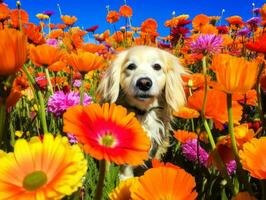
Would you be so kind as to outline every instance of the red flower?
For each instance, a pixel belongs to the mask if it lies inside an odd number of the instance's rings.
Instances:
[[[85,30],[88,32],[93,32],[93,33],[100,27],[97,25],[90,27]]]
[[[265,33],[254,42],[249,42],[246,44],[246,48],[252,51],[255,51],[259,53],[266,53],[266,33]]]

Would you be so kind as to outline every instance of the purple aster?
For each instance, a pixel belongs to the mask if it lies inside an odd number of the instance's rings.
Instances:
[[[47,106],[47,111],[52,113],[57,117],[62,116],[62,115],[67,109],[68,108],[75,105],[79,105],[80,101],[80,96],[79,92],[72,92],[74,91],[65,94],[63,91],[57,91],[49,98]],[[92,98],[88,95],[85,92],[84,96],[83,105],[87,105],[91,103],[92,102]]]
[[[248,24],[251,26],[258,26],[261,21],[262,20],[258,17],[253,17],[247,21],[247,25]]]
[[[50,38],[46,40],[46,44],[51,45],[49,46],[57,47],[58,45],[58,41],[56,39]]]
[[[182,148],[182,152],[186,159],[192,162],[196,162],[198,159],[199,157],[200,164],[206,167],[207,167],[207,161],[209,156],[207,152],[199,145],[197,143],[198,140],[196,139],[192,140],[190,140],[183,144],[181,148]]]
[[[235,160],[231,160],[230,162],[226,163],[226,166],[228,174],[231,175],[235,172],[237,167],[236,162]]]
[[[71,134],[67,134],[67,136],[69,140],[70,143],[73,144],[79,143],[78,142],[78,141],[75,136]]]
[[[53,14],[54,15],[55,12],[54,11],[46,10],[48,11],[44,11],[43,14],[45,14],[49,16],[50,18]]]
[[[190,45],[192,52],[196,53],[211,54],[219,53],[220,52],[222,48],[222,44],[223,40],[221,36],[220,35],[210,34],[201,34],[196,40],[190,43]]]
[[[244,29],[239,30],[237,33],[238,36],[242,36],[247,37],[249,36],[251,32],[248,28],[244,28]]]
[[[75,87],[79,87],[77,88],[81,87],[81,80],[76,79],[75,81],[74,79],[73,86]]]

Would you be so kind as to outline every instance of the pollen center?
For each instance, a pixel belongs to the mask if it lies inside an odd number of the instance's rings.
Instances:
[[[27,175],[26,176],[23,181],[23,186],[26,190],[30,191],[34,191],[39,188],[46,184],[47,182],[47,175],[42,171],[35,171]]]
[[[106,134],[101,137],[99,143],[104,146],[107,147],[114,147],[115,143],[116,145],[116,140],[114,136],[109,132],[106,133]]]

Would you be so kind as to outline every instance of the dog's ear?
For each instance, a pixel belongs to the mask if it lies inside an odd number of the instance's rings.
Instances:
[[[107,70],[98,87],[97,92],[101,97],[102,95],[103,100],[112,103],[116,101],[119,95],[120,86],[120,82],[121,68],[125,60],[127,53],[127,51],[124,51],[120,53],[116,55],[116,56],[112,62],[110,67]]]
[[[178,111],[181,107],[185,105],[186,101],[186,97],[183,86],[183,82],[181,76],[181,74],[188,74],[185,70],[180,64],[177,57],[167,52],[166,53],[166,63],[167,63],[165,92],[165,99],[171,110],[176,111]]]

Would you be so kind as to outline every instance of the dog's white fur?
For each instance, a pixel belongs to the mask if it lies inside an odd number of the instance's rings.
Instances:
[[[158,149],[162,144],[169,128],[170,117],[173,111],[176,111],[185,104],[186,99],[181,78],[181,74],[186,74],[185,70],[179,63],[177,57],[163,50],[157,48],[145,46],[135,46],[124,51],[118,54],[107,71],[99,85],[98,90],[99,94],[103,97],[104,101],[113,102],[124,106],[130,111],[135,111],[134,107],[140,110],[147,111],[145,115],[138,115],[136,112],[136,116],[151,139],[155,152],[149,154],[153,157]],[[150,98],[142,98],[141,95],[143,92],[139,90],[136,86],[137,81],[141,78],[146,78],[147,76],[152,82],[152,87],[144,93]],[[129,64],[134,64],[136,68],[134,69],[128,69]],[[154,69],[154,64],[159,64],[162,69]],[[158,109],[159,106],[163,109]]]

